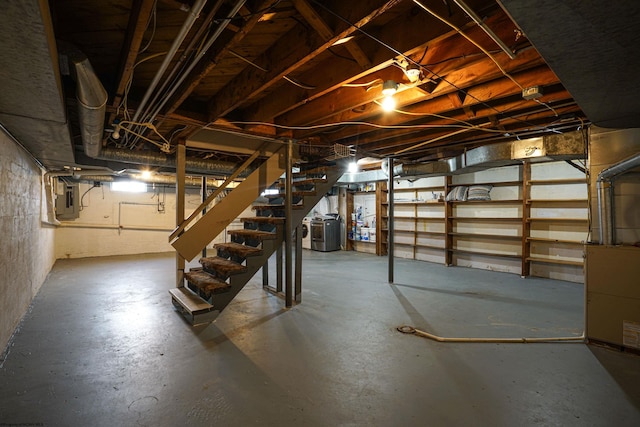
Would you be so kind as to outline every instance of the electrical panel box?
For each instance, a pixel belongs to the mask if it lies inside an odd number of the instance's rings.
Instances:
[[[60,220],[71,220],[79,218],[79,188],[77,184],[63,184],[58,187],[60,191],[59,192],[56,199],[56,218]]]

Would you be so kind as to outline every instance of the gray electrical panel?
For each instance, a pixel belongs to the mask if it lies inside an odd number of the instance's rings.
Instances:
[[[58,194],[56,200],[56,218],[60,220],[71,220],[79,218],[79,188],[77,184],[64,184]]]

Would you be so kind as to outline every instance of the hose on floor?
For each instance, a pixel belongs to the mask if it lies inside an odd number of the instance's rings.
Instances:
[[[404,325],[396,328],[399,332],[406,334],[412,334],[439,342],[466,343],[543,343],[566,342],[584,342],[585,338],[583,334],[577,337],[546,337],[540,338],[536,337],[532,338],[528,338],[524,337],[520,338],[468,338],[446,337],[441,337],[415,328],[411,326]]]

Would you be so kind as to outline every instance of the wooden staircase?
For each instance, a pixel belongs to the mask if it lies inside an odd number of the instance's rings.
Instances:
[[[256,217],[240,218],[244,224],[244,229],[227,231],[232,242],[215,244],[216,256],[199,259],[200,266],[184,273],[187,285],[169,290],[173,304],[193,325],[213,321],[233,299],[253,276],[266,264],[273,253],[282,246],[285,240],[285,227],[284,180],[278,180],[272,187],[280,190],[277,194],[266,196],[268,203],[253,205]],[[291,220],[294,226],[300,223],[305,216],[333,186],[342,174],[342,169],[339,165],[328,168],[315,169],[305,172],[293,174],[292,202],[293,214]],[[224,203],[219,203],[206,214],[211,216]],[[220,232],[209,234],[207,244]],[[248,206],[234,207],[241,212]],[[228,197],[239,188],[235,188]]]

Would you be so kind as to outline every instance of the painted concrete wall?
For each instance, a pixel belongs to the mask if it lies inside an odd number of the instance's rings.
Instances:
[[[26,312],[32,300],[40,288],[55,261],[54,250],[54,228],[41,223],[42,180],[41,171],[29,156],[0,129],[0,233],[2,237],[0,255],[0,355],[3,352],[14,330]]]
[[[146,253],[173,252],[173,248],[168,242],[168,236],[175,227],[176,198],[174,188],[150,187],[147,193],[128,193],[112,191],[109,183],[103,183],[101,187],[94,187],[88,183],[80,183],[79,193],[81,197],[82,206],[79,219],[69,221],[62,221],[62,225],[56,229],[56,258],[74,258]],[[198,189],[189,189],[186,199],[185,215],[188,216],[200,204],[201,196]],[[225,240],[225,233],[221,233],[207,247]],[[238,220],[230,225],[227,229],[242,228],[242,224]],[[248,216],[253,214],[250,208],[240,216]]]

